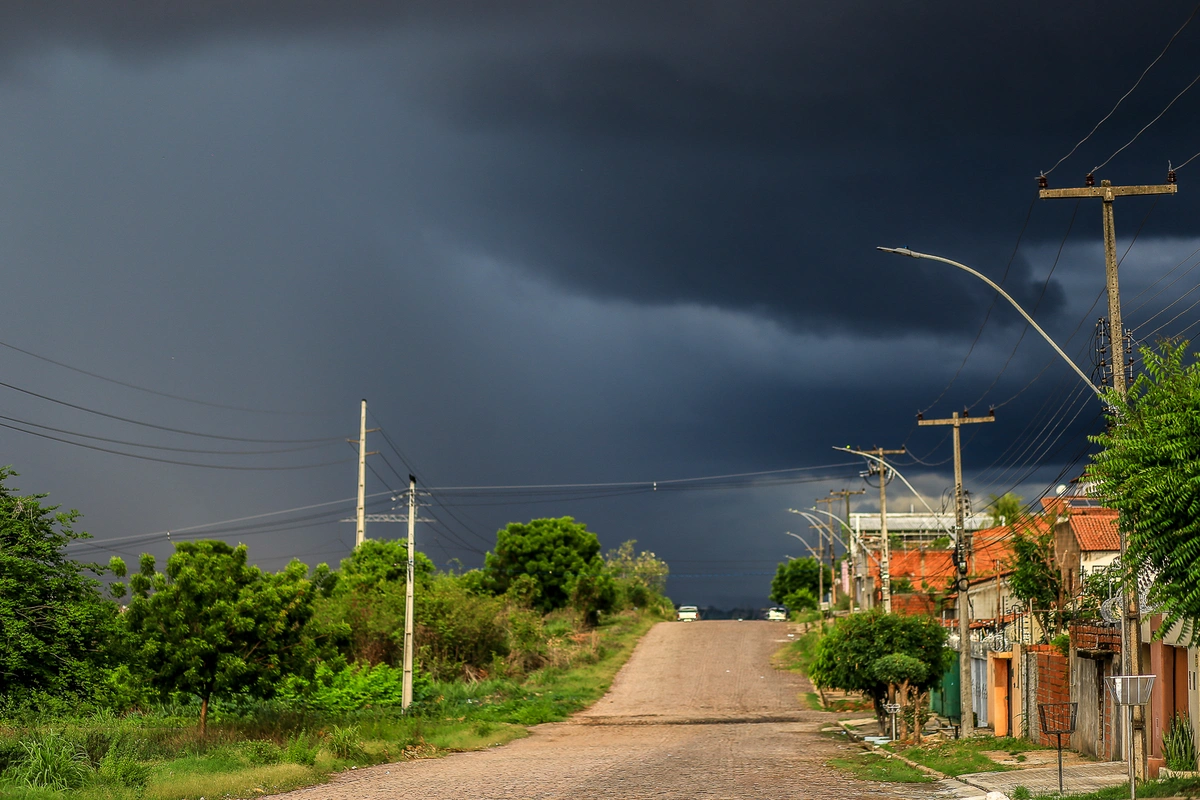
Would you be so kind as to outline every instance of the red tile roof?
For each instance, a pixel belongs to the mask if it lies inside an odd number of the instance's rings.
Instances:
[[[1117,510],[1097,508],[1083,513],[1073,513],[1070,518],[1070,528],[1079,543],[1081,550],[1085,552],[1106,551],[1120,551],[1120,542],[1117,524],[1118,514]]]

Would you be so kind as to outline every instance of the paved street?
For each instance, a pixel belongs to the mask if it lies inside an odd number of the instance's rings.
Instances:
[[[819,733],[835,716],[805,709],[799,695],[810,688],[802,677],[772,670],[769,659],[787,635],[784,623],[707,621],[698,623],[661,623],[645,637],[605,698],[569,722],[537,726],[530,737],[500,748],[437,759],[385,765],[342,775],[330,784],[281,795],[292,800],[380,800],[384,798],[418,797],[422,800],[604,798],[754,798],[822,800],[853,800],[857,798],[925,798],[940,795],[937,785],[896,785],[857,781],[824,765],[829,758],[858,749]]]

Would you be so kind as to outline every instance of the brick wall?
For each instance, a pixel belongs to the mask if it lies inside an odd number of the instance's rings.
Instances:
[[[916,616],[923,615],[931,615],[936,616],[940,610],[933,597],[927,593],[916,592],[892,595],[892,608],[894,613]]]
[[[1069,626],[1069,633],[1072,647],[1076,649],[1095,650],[1112,650],[1119,653],[1121,639],[1119,626],[1111,625],[1096,625],[1084,623],[1074,623]]]
[[[1070,680],[1070,672],[1067,659],[1052,645],[1036,645],[1029,647],[1036,661],[1037,677],[1037,703],[1065,703],[1071,701]],[[1036,741],[1045,745],[1055,745],[1058,737],[1051,737],[1041,732],[1040,720],[1032,720],[1031,728],[1036,730]],[[1063,735],[1063,747],[1069,747],[1069,735]]]

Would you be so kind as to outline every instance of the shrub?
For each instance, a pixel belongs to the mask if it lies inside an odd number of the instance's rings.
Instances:
[[[283,752],[283,760],[289,763],[311,766],[315,763],[320,746],[313,738],[302,732],[300,734],[290,737]]]
[[[279,746],[272,741],[264,740],[248,740],[240,743],[238,748],[243,756],[253,765],[265,765],[279,763],[283,754]]]
[[[150,767],[141,761],[135,741],[127,737],[119,737],[111,743],[98,765],[98,772],[101,779],[111,785],[133,788],[143,788],[149,780]]]
[[[81,787],[89,780],[92,774],[86,754],[81,747],[61,734],[52,732],[43,736],[20,742],[25,755],[11,772],[17,782],[31,788],[42,788],[62,791]]]
[[[1169,729],[1163,735],[1163,746],[1162,751],[1168,769],[1186,771],[1195,770],[1197,765],[1197,754],[1194,734],[1188,717],[1176,713]]]
[[[325,743],[331,754],[340,759],[347,760],[362,759],[366,754],[358,727],[354,725],[348,726],[333,726],[325,736]]]

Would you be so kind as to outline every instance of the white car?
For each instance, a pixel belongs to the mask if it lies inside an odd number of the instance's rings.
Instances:
[[[677,621],[700,621],[700,613],[696,606],[686,605],[688,606],[680,606],[677,610],[676,617]]]
[[[766,619],[769,621],[787,621],[787,612],[785,608],[779,607],[773,607],[768,609]]]

